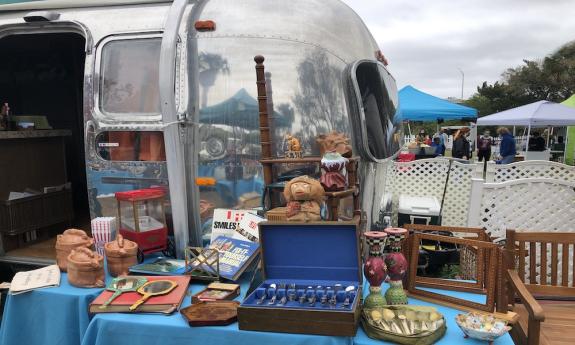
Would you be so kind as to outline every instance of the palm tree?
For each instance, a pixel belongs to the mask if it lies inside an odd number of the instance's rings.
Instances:
[[[209,88],[210,89],[215,83],[216,78],[219,73],[229,74],[230,71],[228,61],[218,54],[214,54],[203,52],[201,52],[198,57],[199,73],[199,82],[203,89],[203,92],[201,98],[201,108],[207,106]]]

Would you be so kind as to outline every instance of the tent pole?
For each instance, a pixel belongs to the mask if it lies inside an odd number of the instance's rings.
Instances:
[[[565,139],[564,143],[563,160],[563,164],[566,164],[566,157],[568,141],[569,136],[567,135],[568,133],[568,127],[566,127]]]
[[[549,145],[551,133],[551,126],[548,126],[547,137],[546,148],[549,148]]]
[[[513,135],[515,138],[516,134],[516,126],[513,126]]]
[[[531,124],[529,124],[527,134],[527,138],[526,142],[525,151],[527,153],[529,149],[529,144],[531,129]],[[525,158],[527,158],[526,156]]]

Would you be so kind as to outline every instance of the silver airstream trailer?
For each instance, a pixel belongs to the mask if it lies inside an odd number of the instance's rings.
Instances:
[[[334,130],[346,133],[353,138],[354,152],[361,156],[362,209],[366,211],[368,226],[378,218],[384,192],[384,178],[389,160],[400,148],[402,123],[396,113],[398,98],[394,79],[376,57],[378,46],[361,19],[347,6],[338,0],[200,0],[196,1],[68,0],[44,0],[0,5],[0,102],[9,104],[13,115],[44,115],[53,128],[67,129],[66,144],[67,175],[72,187],[74,215],[70,225],[89,228],[89,221],[95,217],[116,215],[115,192],[152,187],[164,189],[169,197],[168,218],[175,240],[175,251],[180,258],[187,244],[200,245],[210,222],[200,212],[200,206],[232,208],[241,206],[245,200],[257,200],[263,189],[262,169],[258,161],[260,153],[254,55],[264,55],[269,103],[277,154],[282,155],[282,139],[288,132],[300,138],[306,154],[317,154],[315,136]],[[44,229],[32,229],[23,234],[2,234],[2,261],[44,264],[45,258],[34,257],[34,249],[22,256],[22,248],[38,246]],[[0,180],[8,180],[6,176],[19,173],[3,162]],[[215,185],[201,186],[196,183],[198,177],[212,177]],[[17,251],[7,246],[13,236],[20,236]],[[11,187],[3,185],[0,195],[5,201]],[[195,25],[212,21],[209,26]]]

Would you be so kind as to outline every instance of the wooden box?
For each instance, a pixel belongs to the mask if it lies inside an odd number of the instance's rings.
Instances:
[[[203,301],[226,300],[234,300],[240,293],[240,286],[236,284],[214,282],[210,284],[204,289],[197,293],[193,295],[191,299],[192,303],[198,303]]]
[[[263,280],[262,284],[246,297],[238,309],[239,329],[248,330],[342,336],[355,336],[360,315],[363,277],[361,266],[358,226],[357,222],[333,222],[327,221],[310,223],[288,222],[259,222],[260,241],[262,254]],[[290,295],[296,299],[281,304],[282,297]],[[318,297],[313,306],[308,299],[312,296]],[[323,303],[321,297],[325,295],[329,303]],[[275,294],[277,302],[269,304]],[[301,303],[299,298],[304,295],[305,302]],[[330,302],[335,294],[335,305]],[[262,303],[258,303],[262,297],[266,298]],[[271,288],[274,283],[276,288]]]

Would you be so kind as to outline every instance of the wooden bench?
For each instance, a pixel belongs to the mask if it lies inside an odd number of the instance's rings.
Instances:
[[[519,232],[507,229],[506,236],[504,278],[497,304],[499,312],[511,310],[519,314],[519,321],[510,332],[515,344],[540,345],[560,345],[575,344],[575,290],[573,269],[575,265],[575,233],[525,232]]]

